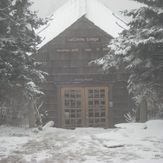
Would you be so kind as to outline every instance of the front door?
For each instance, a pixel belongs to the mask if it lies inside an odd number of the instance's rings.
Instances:
[[[62,117],[62,127],[65,128],[72,129],[78,127],[99,127],[108,128],[108,87],[62,87],[61,90],[61,97]]]

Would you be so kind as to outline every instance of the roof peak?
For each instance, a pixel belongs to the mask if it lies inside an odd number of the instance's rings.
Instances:
[[[67,2],[50,16],[51,20],[50,20],[48,25],[47,25],[41,28],[43,29],[38,30],[39,34],[39,36],[43,39],[42,43],[37,47],[40,48],[56,37],[69,27],[83,16],[88,20],[105,32],[109,35],[113,37],[113,38],[118,36],[121,31],[122,33],[123,28],[127,28],[124,22],[119,18],[114,15],[112,11],[111,11],[97,0],[70,0]]]

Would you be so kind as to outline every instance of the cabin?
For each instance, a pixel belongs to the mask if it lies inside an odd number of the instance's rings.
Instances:
[[[121,31],[126,28],[126,24],[123,21],[97,0],[70,0],[51,15],[49,23],[37,31],[39,35],[43,39],[42,43],[38,45],[38,52],[32,56],[37,60],[45,63],[41,70],[48,72],[47,80],[42,87],[43,91],[45,94],[42,100],[43,104],[40,111],[44,114],[43,119],[44,123],[52,120],[55,124],[55,127],[61,128],[72,129],[79,127],[100,127],[105,128],[114,127],[115,123],[125,122],[124,115],[130,111],[132,103],[127,91],[127,85],[128,73],[123,70],[123,69],[117,73],[103,74],[99,72],[100,67],[96,66],[89,66],[89,62],[105,55],[109,50],[107,46],[112,39],[118,36]]]

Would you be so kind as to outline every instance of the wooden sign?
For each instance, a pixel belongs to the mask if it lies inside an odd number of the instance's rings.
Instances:
[[[105,47],[99,48],[101,47],[98,47],[94,48],[84,48],[83,51],[86,52],[100,52],[109,51],[109,48]]]
[[[74,81],[77,82],[89,82],[94,80],[91,78],[74,78]]]
[[[59,53],[71,53],[80,52],[82,50],[84,52],[108,52],[109,50],[109,48],[105,47],[100,48],[102,47],[96,47],[94,48],[82,48],[81,50],[78,48],[64,48],[56,49],[56,52]]]
[[[100,42],[101,41],[99,37],[69,37],[71,38],[67,38],[68,43],[69,42],[73,42],[71,43],[76,42]]]
[[[70,48],[72,49],[68,48],[63,48],[61,49],[56,49],[56,52],[59,53],[66,53],[79,52],[80,51],[79,48]]]

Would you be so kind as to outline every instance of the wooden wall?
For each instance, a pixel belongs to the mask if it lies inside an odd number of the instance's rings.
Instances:
[[[107,85],[112,88],[110,93],[109,91],[109,97],[114,106],[110,106],[110,127],[113,127],[114,124],[118,122],[124,122],[124,115],[129,109],[129,98],[126,87],[126,81],[128,77],[125,72],[121,72],[118,74],[103,75],[98,72],[100,67],[96,66],[89,66],[88,63],[93,60],[102,57],[108,52],[107,45],[112,38],[86,19],[82,18],[75,23],[58,36],[51,41],[39,50],[37,54],[33,55],[36,59],[45,63],[43,70],[49,73],[47,77],[47,81],[44,85],[43,88],[45,95],[43,98],[44,103],[42,107],[42,112],[47,112],[47,116],[45,116],[45,121],[53,120],[55,122],[55,126],[61,127],[60,99],[60,90],[61,86],[77,86],[81,85],[85,86],[98,85]],[[76,41],[73,40],[76,39]]]

